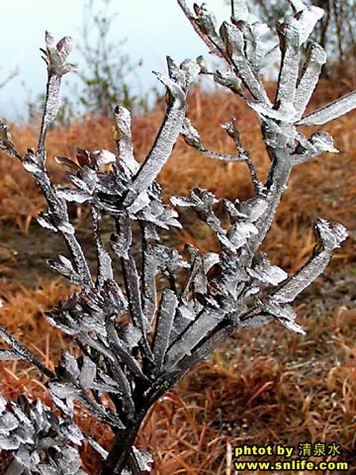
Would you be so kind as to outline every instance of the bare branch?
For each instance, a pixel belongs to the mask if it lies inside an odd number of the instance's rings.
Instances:
[[[1,89],[9,82],[19,74],[19,72],[17,68],[16,69],[9,73],[7,77],[0,83],[0,89]]]

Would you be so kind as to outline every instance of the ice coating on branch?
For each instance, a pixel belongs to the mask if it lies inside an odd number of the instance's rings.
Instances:
[[[281,324],[285,326],[290,330],[303,335],[306,334],[302,327],[295,322],[296,314],[292,307],[288,305],[283,305],[283,306],[276,302],[275,302],[273,298],[268,301],[262,305],[263,312],[271,315],[277,319]]]
[[[166,360],[166,368],[169,370],[174,368],[181,360],[184,356],[190,354],[194,347],[198,346],[199,342],[206,337],[207,337],[211,330],[215,328],[222,319],[222,312],[206,311],[201,314],[182,334],[180,338],[170,349],[167,353]]]
[[[301,117],[305,110],[309,102],[313,92],[318,82],[322,67],[326,61],[326,54],[323,48],[313,41],[310,41],[307,47],[305,64],[304,65],[303,70],[297,84],[297,88],[294,101],[294,106],[297,116]]]
[[[228,88],[233,92],[238,94],[241,95],[243,94],[243,90],[242,86],[243,84],[241,79],[237,78],[235,74],[231,70],[223,71],[217,70],[214,74],[214,79],[217,84],[224,86]]]
[[[276,102],[278,109],[287,120],[292,120],[303,105],[298,101],[302,100],[301,92],[305,92],[304,100],[307,104],[314,86],[312,81],[316,79],[305,74],[298,97],[296,98],[298,79],[299,81],[299,67],[301,48],[302,44],[306,42],[316,23],[323,16],[323,10],[315,7],[306,7],[299,2],[298,9],[296,9],[295,15],[288,18],[278,26],[278,32],[280,36],[280,47],[282,55]],[[316,74],[318,77],[320,69]]]
[[[323,9],[315,6],[309,6],[311,7],[306,7],[299,11],[294,16],[287,20],[288,28],[295,31],[299,48],[304,43],[305,43],[314,29],[317,22],[323,17],[324,13]]]
[[[38,144],[38,150],[42,152],[44,147],[44,143],[49,125],[53,122],[57,115],[60,105],[60,95],[61,79],[63,75],[73,70],[74,66],[66,61],[72,48],[72,39],[69,37],[64,37],[56,44],[52,35],[48,32],[46,32],[45,37],[46,48],[41,50],[43,54],[42,57],[47,65],[48,76],[45,105],[42,117],[41,129]]]
[[[85,473],[81,467],[81,461],[78,449],[82,445],[83,436],[78,426],[73,421],[64,419],[55,415],[50,409],[39,400],[32,401],[21,395],[16,401],[7,401],[1,397],[0,402],[0,445],[2,450],[11,450],[17,462],[23,471],[30,473],[52,474],[65,473],[69,475],[84,475]]]
[[[58,231],[57,227],[52,223],[50,215],[46,213],[40,213],[36,218],[39,225],[45,229],[49,230],[55,233],[59,232]]]
[[[56,189],[56,193],[58,197],[70,202],[75,202],[81,204],[91,199],[91,195],[82,191],[73,189],[65,188],[58,186]]]
[[[43,129],[47,130],[48,126],[52,124],[56,117],[59,110],[60,104],[60,94],[61,78],[62,74],[55,74],[49,77],[47,89],[48,99],[46,103],[45,110],[43,117]]]
[[[146,471],[150,472],[152,467],[153,459],[151,455],[151,454],[146,451],[137,449],[134,445],[133,447],[133,452],[138,465],[139,469],[144,472]]]
[[[200,136],[197,130],[192,125],[189,119],[187,117],[183,124],[181,133],[186,143],[196,149],[204,155],[210,158],[221,160],[229,162],[237,161],[241,161],[246,159],[245,153],[240,153],[240,149],[236,155],[227,154],[223,153],[215,152],[208,149],[202,144]],[[223,129],[227,127],[223,125]]]
[[[302,11],[307,7],[305,3],[301,0],[289,0],[289,2],[292,6],[294,10],[295,13]]]
[[[232,0],[231,4],[232,10],[232,16],[233,20],[237,22],[240,21],[247,21],[249,14],[249,12],[246,0]]]
[[[350,93],[319,109],[307,115],[299,121],[298,120],[297,125],[322,125],[343,115],[353,110],[356,106],[356,90]]]
[[[11,360],[15,360],[24,359],[22,356],[13,351],[9,350],[0,349],[0,361]]]
[[[254,70],[257,74],[265,65],[266,57],[269,52],[269,45],[268,38],[271,33],[270,29],[265,23],[255,22],[250,24],[246,27],[245,34],[245,38],[249,38],[246,44],[246,55]]]
[[[345,227],[338,223],[330,223],[324,219],[319,218],[315,224],[315,230],[325,249],[331,251],[341,246],[339,245],[346,239],[348,235],[347,231]]]
[[[114,112],[114,117],[116,128],[116,133],[114,138],[116,139],[118,150],[118,155],[117,160],[120,166],[127,167],[123,170],[128,174],[129,178],[138,171],[139,166],[134,156],[134,151],[132,142],[131,125],[131,115],[128,109],[121,106],[117,106]]]
[[[73,41],[71,37],[64,37],[56,43],[53,37],[50,33],[46,31],[45,35],[45,39],[46,49],[41,49],[43,54],[43,58],[47,65],[49,74],[57,76],[61,76],[73,70],[74,69],[73,65],[67,63],[67,59],[72,49],[73,45]]]
[[[312,136],[311,135],[310,142],[316,149],[318,154],[322,152],[338,153],[338,151],[334,146],[333,138],[326,132],[323,131],[315,132]]]
[[[224,21],[220,29],[220,32],[226,53],[231,60],[235,73],[238,71],[238,76],[249,91],[252,94],[253,98],[266,104],[271,104],[268,96],[259,79],[256,75],[252,65],[245,55],[245,40],[243,32],[236,25],[232,25]]]
[[[260,253],[255,257],[254,262],[251,269],[247,270],[248,274],[256,279],[268,284],[277,285],[284,281],[289,275],[282,269],[276,266],[271,265],[264,253]]]
[[[108,164],[113,163],[116,161],[116,155],[111,152],[107,150],[103,149],[99,150],[96,150],[92,151],[92,156],[96,161],[97,164],[100,168],[100,166]]]
[[[151,405],[234,331],[277,321],[290,330],[303,334],[292,306],[294,299],[324,271],[333,253],[348,236],[342,225],[319,219],[315,222],[316,245],[310,259],[292,276],[270,262],[267,255],[259,250],[270,228],[293,167],[314,158],[322,152],[337,152],[331,136],[325,131],[316,131],[307,137],[298,129],[298,125],[321,125],[355,108],[355,92],[303,117],[325,62],[325,51],[308,37],[323,12],[298,0],[291,0],[293,13],[279,22],[271,45],[267,39],[272,32],[269,27],[249,16],[247,1],[231,0],[231,19],[220,25],[205,3],[191,11],[184,0],[178,0],[179,5],[211,52],[225,62],[216,70],[202,59],[184,61],[180,64],[168,56],[166,71],[155,74],[165,88],[166,113],[144,160],[137,160],[133,143],[130,112],[120,104],[114,109],[114,135],[117,151],[77,149],[74,158],[60,156],[55,159],[65,170],[69,186],[54,186],[46,169],[46,134],[58,111],[61,76],[72,69],[67,62],[72,40],[65,37],[58,43],[47,33],[45,55],[48,75],[46,99],[37,149],[20,154],[13,143],[5,121],[0,120],[0,148],[18,160],[31,175],[45,197],[48,208],[38,216],[38,223],[48,231],[61,235],[68,250],[49,262],[50,266],[77,286],[70,295],[47,314],[48,321],[73,340],[75,350],[63,353],[54,371],[0,326],[0,359],[19,359],[36,367],[44,376],[57,416],[41,403],[9,402],[0,397],[0,450],[10,450],[15,454],[14,471],[20,462],[28,472],[66,475],[83,473],[77,449],[84,438],[103,458],[105,474],[130,474],[151,470],[152,459],[147,453],[125,442],[135,440],[137,428]],[[234,117],[221,125],[232,141],[234,152],[226,154],[208,149],[187,116],[189,91],[200,74],[204,75],[244,99],[260,118],[262,135],[270,161],[268,176],[262,181],[249,153],[244,147]],[[255,194],[242,202],[233,197],[216,197],[212,191],[194,187],[187,196],[164,198],[157,180],[180,135],[203,156],[229,162],[240,161],[248,170]],[[194,213],[210,231],[214,240],[214,253],[199,248],[196,243],[186,243],[183,251],[169,244],[166,230],[182,227],[178,212]],[[70,220],[71,202],[89,208],[97,263],[90,266]],[[78,404],[116,434],[108,452],[89,436],[82,434],[73,421]],[[270,100],[260,74],[262,68],[271,66],[279,50],[281,56],[276,100]],[[38,444],[43,445],[42,434],[53,449],[43,460]]]
[[[172,61],[168,58],[169,71],[170,77],[159,75],[159,78],[167,88],[168,96],[167,101],[167,110],[163,124],[157,136],[154,144],[140,169],[134,178],[128,194],[124,202],[125,205],[130,206],[139,195],[150,187],[169,157],[181,130],[185,118],[186,102],[186,95],[189,88],[197,77],[200,69],[198,64],[192,61],[188,62],[183,62],[179,67],[179,76],[172,66]]]
[[[80,275],[73,268],[71,260],[65,257],[66,256],[59,255],[57,261],[53,260],[48,260],[47,262],[50,267],[54,270],[58,272],[70,280],[72,283],[79,284],[81,281]]]
[[[319,276],[325,269],[330,259],[333,250],[339,247],[342,242],[347,238],[347,231],[345,227],[337,223],[328,223],[326,220],[318,219],[315,224],[315,231],[318,241],[315,248],[316,252],[314,254],[305,265],[284,283],[280,287],[273,295],[273,298],[276,302],[285,303],[293,302],[295,298]]]

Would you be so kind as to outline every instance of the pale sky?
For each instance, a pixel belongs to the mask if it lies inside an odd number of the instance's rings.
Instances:
[[[67,34],[78,40],[83,23],[83,12],[84,0],[0,0],[1,15],[0,43],[1,47],[0,84],[10,71],[17,67],[20,74],[0,91],[0,114],[11,120],[26,115],[25,103],[31,91],[32,99],[44,90],[46,77],[45,65],[40,56],[39,48],[44,46],[44,32],[47,28],[57,40]],[[143,92],[156,83],[151,71],[165,71],[165,58],[168,54],[179,62],[187,58],[195,58],[201,54],[207,55],[207,49],[195,32],[174,0],[112,0],[113,8],[119,12],[113,31],[112,40],[127,39],[123,52],[129,54],[133,61],[143,59],[143,66],[139,71],[139,78]],[[220,21],[229,18],[230,10],[223,0],[207,0],[208,6],[216,15]],[[80,55],[74,49],[69,60],[80,67]],[[66,83],[75,83],[75,75],[66,75]],[[63,93],[69,90],[65,84]],[[95,0],[99,6],[102,0]]]

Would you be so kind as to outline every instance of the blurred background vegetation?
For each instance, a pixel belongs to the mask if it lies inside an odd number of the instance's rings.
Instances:
[[[69,125],[70,121],[86,114],[110,117],[116,104],[121,104],[135,112],[145,112],[148,108],[148,92],[141,97],[133,93],[133,84],[142,62],[131,62],[129,55],[125,51],[125,38],[115,42],[111,39],[118,11],[112,11],[116,3],[111,0],[83,0],[83,22],[81,27],[79,44],[76,45],[81,55],[81,67],[75,70],[79,82],[72,88],[71,94],[62,97],[62,105],[57,120],[61,125]],[[43,93],[28,103],[30,123],[40,119],[45,97]]]
[[[356,57],[356,3],[352,0],[312,0],[313,5],[324,9],[324,16],[318,24],[312,35],[312,39],[322,46],[326,51],[329,59],[327,67],[324,68],[324,76],[337,78],[340,67],[348,71],[349,75],[355,75]],[[256,16],[271,25],[283,17],[290,8],[287,1],[282,0],[251,0],[255,8]]]
[[[77,69],[74,84],[62,99],[62,105],[58,120],[63,125],[68,125],[72,119],[76,120],[86,114],[110,117],[115,104],[123,104],[135,113],[144,113],[151,109],[159,99],[158,89],[152,87],[144,92],[137,93],[137,86],[143,63],[142,59],[131,61],[125,38],[117,39],[116,28],[121,5],[113,0],[82,0],[82,23],[80,27],[76,47],[80,54],[80,65]],[[314,0],[313,5],[324,8],[325,14],[313,33],[312,39],[322,45],[328,55],[328,64],[323,67],[322,77],[345,83],[351,88],[354,83],[356,68],[356,3],[352,0]],[[251,0],[250,9],[253,15],[272,26],[281,18],[292,11],[288,0]],[[28,123],[37,123],[43,107],[44,93],[33,97],[28,89]],[[0,76],[0,90],[19,73],[18,69],[6,72],[3,67]],[[222,3],[229,4],[229,0],[218,0]],[[273,72],[269,69],[268,74],[273,76]],[[137,0],[138,7],[141,0]]]

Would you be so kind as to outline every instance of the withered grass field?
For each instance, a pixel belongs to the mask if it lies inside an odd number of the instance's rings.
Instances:
[[[341,447],[341,460],[349,460],[356,471],[356,333],[354,237],[351,232],[346,244],[336,254],[324,277],[320,278],[296,303],[300,321],[307,332],[307,336],[294,335],[276,324],[259,329],[241,331],[203,363],[154,406],[137,443],[155,454],[155,475],[188,474],[230,475],[235,473],[230,459],[234,445],[283,443],[297,447],[303,442],[337,442]],[[0,322],[31,348],[37,350],[49,367],[54,367],[62,351],[70,347],[69,340],[47,324],[43,314],[73,290],[62,279],[43,271],[44,267],[38,263],[59,250],[51,235],[41,232],[34,219],[45,203],[30,178],[19,164],[1,154],[0,159],[0,294],[6,305],[0,312]],[[355,229],[355,171],[356,166],[355,117],[354,113],[333,122],[326,128],[335,138],[338,155],[324,155],[295,169],[264,248],[273,262],[293,273],[303,264],[313,250],[312,222],[318,216],[341,222],[350,229]],[[253,192],[245,164],[226,164],[203,158],[180,141],[159,179],[167,199],[172,194],[186,194],[193,185],[208,188],[219,196],[244,199]],[[236,115],[243,144],[251,153],[261,178],[266,175],[269,163],[261,141],[258,121],[241,101],[220,91],[209,95],[196,92],[191,97],[189,115],[209,147],[232,152],[232,145],[219,125]],[[53,128],[48,137],[49,167],[55,181],[63,181],[63,173],[52,159],[56,155],[74,156],[76,146],[89,149],[104,148],[113,150],[112,124],[109,119],[89,117],[66,128]],[[19,363],[1,363],[1,391],[9,398],[14,398],[24,391],[33,397],[46,398],[43,383],[38,381],[36,372]],[[164,237],[180,248],[187,241],[205,250],[215,249],[216,242],[190,214],[183,216],[184,230]],[[150,147],[164,110],[159,107],[147,117],[137,117],[134,121],[134,137],[138,156],[141,160]],[[109,447],[112,434],[78,407],[78,420],[85,430]],[[21,152],[36,144],[35,128],[13,126],[10,131]],[[312,107],[317,106],[342,94],[351,84],[332,85],[325,83],[320,85]],[[85,467],[89,474],[99,473],[100,460],[91,449],[83,447]],[[82,239],[86,239],[85,210],[77,209],[72,212],[81,230]]]

